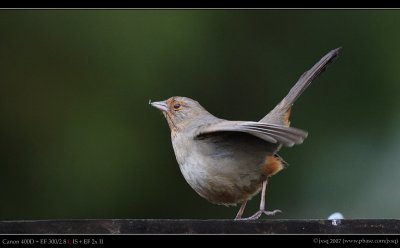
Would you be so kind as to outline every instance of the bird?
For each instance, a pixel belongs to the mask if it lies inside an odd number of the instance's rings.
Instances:
[[[293,104],[317,76],[321,74],[337,57],[341,47],[330,51],[323,57],[308,71],[304,72],[285,97],[267,114],[260,121],[236,121],[221,119],[211,114],[197,101],[187,97],[173,96],[164,101],[148,102],[154,107],[160,110],[166,119],[170,130],[172,144],[176,159],[182,175],[194,191],[211,203],[228,206],[240,204],[240,208],[234,220],[254,220],[260,218],[263,214],[271,216],[282,211],[278,209],[268,212],[265,207],[265,196],[268,179],[276,174],[287,166],[286,162],[277,154],[282,147],[290,147],[301,144],[308,135],[307,131],[290,126],[290,117]],[[261,197],[259,210],[249,217],[243,219],[243,214],[248,201],[261,191]]]

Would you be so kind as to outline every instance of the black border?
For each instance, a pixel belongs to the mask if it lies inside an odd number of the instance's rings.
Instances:
[[[15,235],[8,234],[4,235],[0,235],[0,245],[19,246],[30,246],[34,244],[44,247],[54,247],[54,245],[61,246],[83,246],[87,247],[98,246],[103,247],[107,246],[112,247],[117,247],[120,245],[155,245],[159,244],[170,245],[181,245],[186,247],[199,246],[225,247],[230,244],[235,245],[255,246],[261,244],[266,246],[274,244],[281,245],[307,245],[304,247],[332,245],[352,245],[354,246],[367,245],[374,247],[377,245],[385,245],[385,247],[395,246],[399,246],[400,235],[397,234],[393,235],[388,234],[380,235],[320,235],[316,234],[304,235],[294,235],[290,234],[274,235],[224,235],[194,235],[188,234],[166,235],[137,235],[133,234],[121,235],[90,235],[86,234],[80,235],[62,235],[58,234],[52,235],[45,235],[41,234],[37,235]]]

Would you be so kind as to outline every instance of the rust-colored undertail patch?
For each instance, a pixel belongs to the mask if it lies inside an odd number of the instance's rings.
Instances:
[[[267,155],[265,161],[265,162],[262,167],[262,169],[263,173],[269,177],[274,175],[284,168],[284,166],[282,162],[278,157],[274,157],[273,155]]]

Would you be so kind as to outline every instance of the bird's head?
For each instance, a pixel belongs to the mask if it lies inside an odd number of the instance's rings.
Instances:
[[[203,114],[208,112],[196,101],[187,97],[175,96],[164,101],[150,102],[152,106],[162,111],[163,114],[167,120],[171,131],[177,130],[182,128],[185,124],[189,124],[191,121],[195,120]]]

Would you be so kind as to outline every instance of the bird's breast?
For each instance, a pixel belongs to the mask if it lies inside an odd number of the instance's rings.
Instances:
[[[217,136],[204,139],[187,139],[185,135],[175,135],[172,139],[175,154],[182,174],[190,186],[201,196],[214,203],[221,204],[235,204],[249,199],[255,194],[259,192],[262,181],[267,177],[263,172],[262,167],[268,150],[258,148],[257,145],[249,147],[246,143],[239,144],[228,139],[224,136]]]

